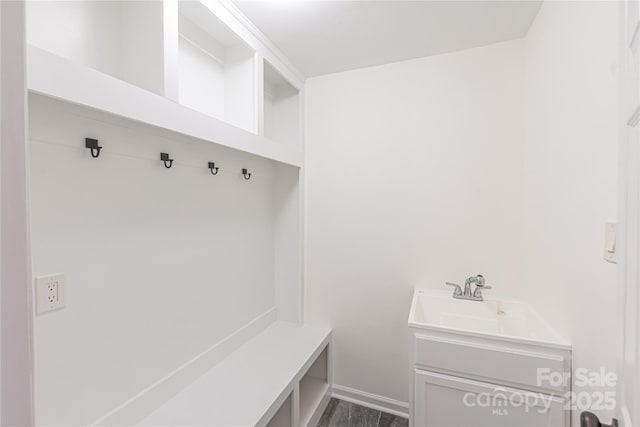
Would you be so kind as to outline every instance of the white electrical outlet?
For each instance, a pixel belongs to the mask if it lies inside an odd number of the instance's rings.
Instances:
[[[40,314],[63,308],[65,305],[65,295],[64,274],[62,273],[37,277],[36,280],[36,313]]]

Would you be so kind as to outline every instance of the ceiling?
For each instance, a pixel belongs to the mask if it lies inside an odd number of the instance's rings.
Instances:
[[[305,76],[309,77],[471,48],[522,37],[526,34],[537,13],[542,2],[513,0],[501,1],[382,1],[254,0],[234,0],[235,4],[288,58]]]

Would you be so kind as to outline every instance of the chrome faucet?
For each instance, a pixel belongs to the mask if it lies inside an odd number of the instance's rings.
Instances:
[[[482,290],[485,290],[493,288],[491,286],[485,285],[485,278],[481,275],[475,275],[477,276],[472,276],[466,279],[463,291],[460,285],[454,283],[446,282],[446,285],[454,287],[453,298],[460,299],[475,301],[483,301]],[[472,283],[476,285],[475,289],[472,293],[471,288]]]

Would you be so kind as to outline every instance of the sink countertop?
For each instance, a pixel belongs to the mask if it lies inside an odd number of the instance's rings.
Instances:
[[[513,299],[485,297],[484,301],[472,301],[453,298],[450,291],[417,288],[414,292],[408,323],[410,327],[415,328],[455,333],[462,335],[487,337],[507,341],[543,345],[549,347],[564,349],[571,349],[571,344],[553,329],[549,323],[527,303]]]

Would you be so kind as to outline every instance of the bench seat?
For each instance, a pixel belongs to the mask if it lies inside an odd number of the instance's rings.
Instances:
[[[282,321],[276,321],[259,334],[232,353],[198,379],[141,421],[139,426],[266,426],[284,402],[291,405],[291,424],[297,426],[315,422],[329,399],[330,387],[330,351],[331,329],[322,327],[302,326]],[[325,379],[311,371],[318,371],[314,363],[322,354],[324,358],[320,371],[324,371]],[[304,388],[312,391],[313,395],[300,397],[301,383],[314,385]]]

